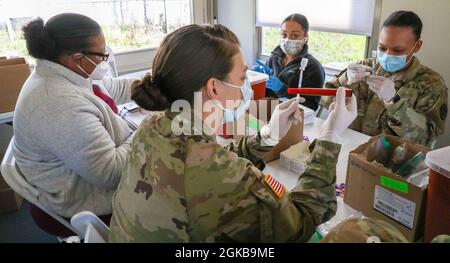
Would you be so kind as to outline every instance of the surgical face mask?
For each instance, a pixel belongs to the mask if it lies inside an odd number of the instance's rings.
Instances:
[[[89,74],[79,65],[77,65],[79,69],[83,71],[84,73],[88,75],[88,77],[92,80],[102,80],[109,71],[109,67],[107,63],[104,61],[100,62],[102,63],[97,64],[90,59],[89,57],[85,56],[85,58],[89,60],[95,67],[91,74]]]
[[[279,43],[280,47],[282,50],[286,55],[293,56],[301,52],[303,49],[306,42],[306,39],[300,40],[290,40],[287,38],[281,38]]]
[[[251,99],[252,99],[253,95],[253,91],[251,87],[250,83],[247,78],[242,86],[238,86],[225,82],[221,81],[223,84],[234,88],[240,88],[243,99],[243,101],[236,109],[232,109],[224,108],[222,105],[218,104],[216,105],[224,111],[224,115],[222,119],[222,124],[225,123],[233,122],[243,116],[249,107]]]
[[[378,62],[384,70],[390,73],[394,73],[399,71],[405,68],[406,66],[410,61],[407,61],[407,58],[414,49],[416,45],[416,43],[411,50],[405,55],[388,55],[385,53],[379,50],[377,52],[377,58]],[[414,57],[412,55],[411,59]]]

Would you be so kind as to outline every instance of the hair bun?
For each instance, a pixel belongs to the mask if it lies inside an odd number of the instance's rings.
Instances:
[[[24,36],[29,54],[33,57],[39,59],[46,59],[50,60],[53,58],[56,46],[56,43],[48,33],[44,25],[44,21],[40,18],[38,18],[28,23],[28,24],[23,27]]]
[[[160,87],[154,83],[152,75],[148,74],[141,80],[136,81],[132,86],[132,92],[131,99],[135,101],[139,106],[147,110],[152,111],[160,111],[168,109],[170,107],[170,103],[168,99],[161,91]]]

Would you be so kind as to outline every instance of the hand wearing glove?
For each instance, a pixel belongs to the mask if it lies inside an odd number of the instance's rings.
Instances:
[[[261,129],[260,134],[264,143],[269,146],[273,146],[277,144],[282,137],[284,137],[289,130],[293,122],[301,121],[301,114],[298,108],[299,103],[305,102],[305,98],[298,97],[300,98],[294,98],[277,105],[271,117],[269,124],[267,124]]]
[[[267,88],[275,92],[275,93],[279,91],[282,87],[283,86],[283,82],[276,77],[272,76],[271,76],[266,83],[266,88]]]
[[[357,104],[355,95],[352,96],[351,101],[347,106],[346,103],[345,90],[342,86],[337,90],[336,101],[331,104],[329,110],[330,112],[328,117],[322,125],[320,132],[319,140],[324,140],[335,143],[340,143],[340,137],[350,124],[356,119],[357,115]]]
[[[347,69],[347,80],[348,78],[347,84],[350,85],[357,82],[361,81],[361,79],[367,76],[371,75],[371,71],[372,69],[371,67],[359,64],[357,64],[353,63],[349,65]]]
[[[368,77],[367,83],[369,87],[380,99],[386,103],[391,101],[395,95],[396,92],[395,87],[395,83],[387,78],[382,76],[373,75]]]
[[[264,62],[260,60],[256,60],[257,65],[252,68],[252,70],[258,72],[266,74],[270,76],[273,74],[273,70],[264,63]]]

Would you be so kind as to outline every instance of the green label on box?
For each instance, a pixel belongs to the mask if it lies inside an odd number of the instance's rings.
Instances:
[[[393,189],[400,192],[405,193],[407,194],[409,191],[408,184],[404,182],[399,181],[385,176],[381,176],[380,182],[382,186]]]
[[[259,131],[259,127],[260,129],[259,125],[258,120],[251,118],[249,118],[248,123],[249,123],[249,127],[252,129],[257,130],[255,131]]]

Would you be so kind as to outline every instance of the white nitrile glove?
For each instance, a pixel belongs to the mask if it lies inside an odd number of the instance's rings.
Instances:
[[[301,114],[298,108],[299,103],[305,102],[305,99],[301,97],[288,100],[276,106],[269,123],[262,127],[260,134],[262,138],[263,143],[268,146],[275,146],[283,136],[285,136],[294,121],[301,121]]]
[[[347,106],[346,104],[345,89],[342,87],[340,87],[337,92],[336,97],[336,101],[330,105],[329,113],[328,117],[322,125],[320,132],[319,140],[324,140],[335,143],[340,143],[341,135],[347,128],[357,117],[357,103],[355,95],[352,96],[351,101]]]
[[[361,81],[361,79],[372,74],[371,73],[372,68],[364,65],[353,63],[347,67],[347,84],[350,85],[357,82]]]
[[[369,86],[369,87],[380,99],[386,103],[387,102],[391,101],[393,97],[394,97],[396,92],[395,87],[395,83],[389,79],[385,77],[381,76],[373,75],[368,77],[367,82]]]

